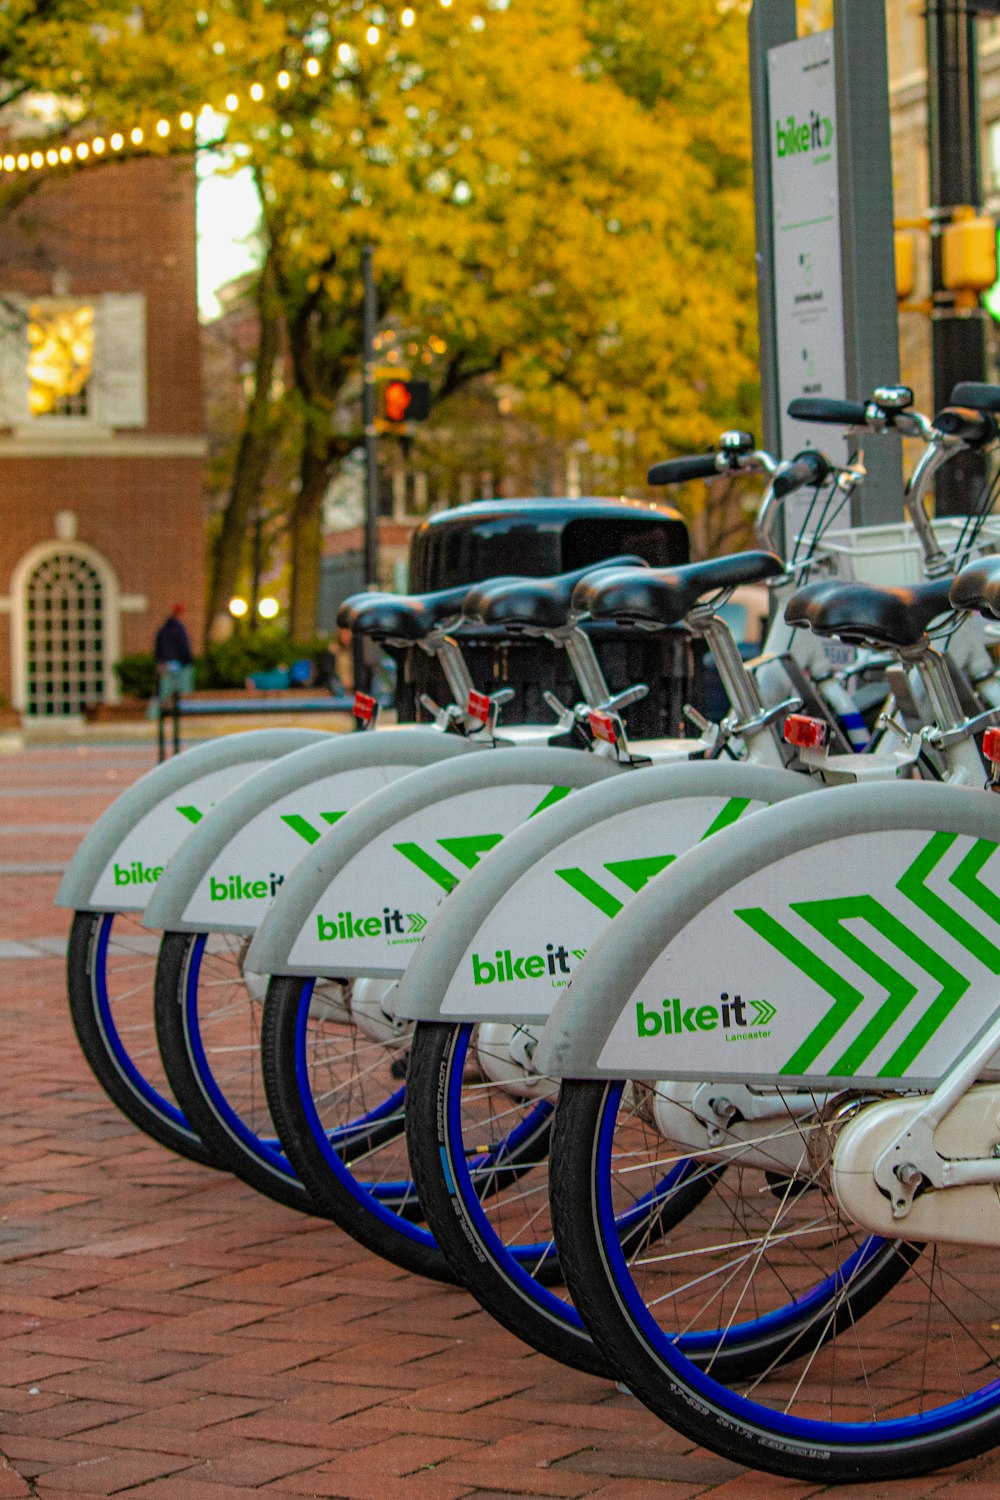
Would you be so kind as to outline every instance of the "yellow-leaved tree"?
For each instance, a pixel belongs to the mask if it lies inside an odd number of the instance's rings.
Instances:
[[[225,149],[255,174],[262,206],[258,365],[215,561],[212,608],[219,611],[234,585],[242,536],[277,431],[271,374],[282,347],[288,352],[295,387],[280,403],[297,436],[298,480],[288,516],[292,633],[308,635],[315,624],[322,500],[335,467],[360,436],[350,404],[361,357],[361,251],[374,246],[381,308],[398,326],[435,337],[438,352],[428,370],[439,405],[472,379],[495,374],[541,427],[607,451],[628,432],[634,484],[652,458],[705,446],[723,425],[752,418],[756,397],[752,226],[744,14],[724,0],[466,0],[422,6],[413,25],[376,7],[219,0],[204,11],[183,0],[153,0],[90,31],[75,70],[53,69],[52,88],[85,87],[92,110],[140,109],[149,117],[234,93],[224,124]],[[279,68],[288,69],[289,87],[273,85]]]

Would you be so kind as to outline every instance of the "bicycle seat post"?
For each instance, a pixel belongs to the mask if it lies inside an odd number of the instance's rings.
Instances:
[[[611,698],[611,693],[591,640],[579,625],[575,623],[562,631],[551,633],[550,638],[554,643],[563,646],[588,708],[600,709],[607,705]]]
[[[444,629],[436,629],[418,644],[425,653],[438,661],[444,674],[451,697],[451,705],[466,714],[470,693],[474,691],[474,685],[463,653],[457,640]]]
[[[947,780],[953,784],[982,785],[983,764],[973,736],[987,725],[995,721],[997,711],[991,710],[970,719],[963,710],[948,666],[943,656],[925,640],[915,647],[899,653],[905,665],[915,669],[926,691],[931,709],[932,724],[923,731],[923,738],[943,754],[947,768]]]

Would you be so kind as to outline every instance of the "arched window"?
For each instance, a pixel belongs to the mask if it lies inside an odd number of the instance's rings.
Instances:
[[[94,564],[70,545],[47,553],[25,578],[24,606],[26,711],[35,717],[80,714],[85,706],[102,701],[106,695],[106,643],[108,599],[104,581]]]

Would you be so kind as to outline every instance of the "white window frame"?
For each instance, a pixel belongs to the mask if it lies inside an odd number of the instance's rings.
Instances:
[[[28,694],[27,671],[27,588],[30,577],[41,562],[56,554],[73,553],[88,562],[100,576],[104,595],[103,670],[105,689],[104,701],[112,704],[120,700],[113,664],[120,658],[120,616],[123,603],[116,572],[104,555],[86,543],[53,539],[30,548],[18,561],[11,574],[9,601],[11,624],[11,678],[13,707],[21,712],[27,712]]]

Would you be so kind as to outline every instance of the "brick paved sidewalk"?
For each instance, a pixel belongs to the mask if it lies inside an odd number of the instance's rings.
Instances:
[[[367,1254],[334,1227],[282,1210],[230,1179],[175,1158],[137,1133],[104,1098],[79,1055],[65,1011],[62,958],[52,956],[69,923],[51,904],[58,876],[85,827],[121,788],[153,762],[145,746],[38,751],[0,760],[0,941],[4,1046],[0,1125],[0,1497],[142,1496],[144,1500],[225,1500],[255,1492],[365,1500],[493,1500],[521,1496],[640,1500],[810,1495],[822,1489],[751,1474],[691,1446],[610,1385],[553,1365],[499,1329],[466,1295],[404,1274]],[[920,1481],[837,1491],[839,1495],[936,1496],[970,1500],[1000,1492],[1000,1454]]]

